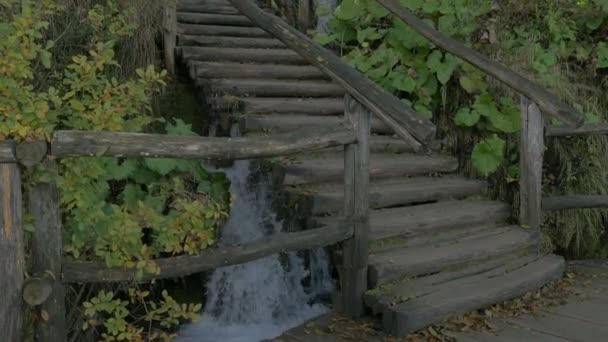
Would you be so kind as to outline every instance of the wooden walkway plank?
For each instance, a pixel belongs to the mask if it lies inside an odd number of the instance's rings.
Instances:
[[[518,327],[540,332],[555,337],[573,341],[587,342],[598,341],[606,341],[608,337],[608,326],[590,323],[576,319],[553,315],[537,317],[530,316],[514,319],[510,319],[506,321]]]

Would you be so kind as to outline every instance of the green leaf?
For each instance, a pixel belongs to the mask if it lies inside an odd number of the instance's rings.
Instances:
[[[130,159],[126,160],[119,165],[117,158],[108,158],[108,162],[106,164],[105,168],[111,178],[115,180],[123,180],[128,178],[134,173],[137,168],[138,164],[136,160]]]
[[[78,111],[83,111],[86,109],[84,105],[78,100],[74,99],[73,98],[70,102],[70,107],[75,110]]]
[[[177,168],[177,164],[175,159],[163,158],[146,158],[143,163],[151,170],[161,175],[166,175],[168,174]]]
[[[332,13],[332,9],[331,6],[327,5],[321,5],[320,7],[319,5],[315,11],[315,12],[317,16],[323,16],[328,15]]]
[[[51,67],[51,56],[52,56],[50,52],[43,50],[41,51],[40,52],[40,59],[43,65],[46,69],[50,69]]]
[[[174,124],[169,123],[166,127],[166,131],[167,135],[178,136],[196,136],[197,134],[196,133],[192,131],[192,125],[190,124],[186,124],[183,120],[174,118],[174,120],[173,118]]]
[[[496,171],[504,159],[504,153],[505,141],[495,135],[491,138],[485,139],[474,147],[472,154],[472,163],[475,169],[483,175],[486,176]]]
[[[333,42],[334,40],[334,36],[326,33],[319,33],[315,35],[314,40],[321,45],[325,46]]]
[[[513,133],[519,131],[521,127],[520,113],[519,109],[515,106],[503,106],[502,110],[497,112],[492,115],[488,117],[493,127],[497,129],[502,132],[509,133]]]
[[[410,93],[412,93],[414,90],[416,86],[416,82],[413,78],[408,75],[401,75],[397,77],[396,77],[392,80],[392,84],[396,89]]]
[[[345,20],[351,20],[355,18],[360,12],[357,6],[356,0],[344,0],[340,5],[337,10],[336,16],[338,19]]]
[[[473,110],[473,111],[469,108],[461,108],[457,113],[454,119],[456,125],[461,126],[471,127],[478,123],[481,115],[478,112]]]
[[[133,209],[137,206],[138,201],[144,197],[144,192],[141,190],[140,185],[132,184],[127,184],[124,189],[122,193],[122,201],[128,208]]]
[[[608,45],[604,42],[602,42],[598,44],[598,57],[597,68],[608,68]]]

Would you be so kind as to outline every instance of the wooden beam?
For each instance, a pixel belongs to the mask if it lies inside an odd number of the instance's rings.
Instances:
[[[571,136],[578,136],[599,135],[603,135],[608,134],[608,124],[604,123],[599,123],[597,124],[586,124],[578,128],[572,128],[560,126],[554,126],[548,127],[545,134],[548,136],[556,137]]]
[[[65,288],[60,279],[63,257],[62,235],[59,192],[55,183],[39,183],[34,186],[29,194],[29,213],[33,216],[34,231],[32,235],[32,248],[33,272],[45,281],[39,284],[49,286],[50,292],[49,297],[40,304],[40,309],[48,313],[49,319],[45,321],[41,320],[37,322],[35,330],[36,341],[67,341],[67,332],[65,298]]]
[[[306,132],[297,135],[291,134],[272,137],[239,138],[227,138],[183,136],[173,136],[154,134],[111,132],[61,131],[55,132],[52,142],[52,155],[58,157],[99,156],[169,158],[196,159],[212,159],[231,160],[240,159],[263,158],[293,154],[353,143],[356,141],[353,132],[346,129],[310,133]]]
[[[540,227],[542,220],[542,173],[544,149],[544,123],[543,116],[537,105],[523,96],[521,98],[521,114],[522,126],[520,148],[520,221],[522,225],[529,226],[532,230],[535,237],[540,239]]]
[[[278,233],[246,244],[226,246],[206,249],[196,256],[180,256],[153,260],[160,269],[159,274],[145,274],[139,281],[145,282],[156,279],[174,278],[211,270],[221,267],[244,263],[274,254],[303,250],[330,245],[347,239],[352,236],[352,227],[342,223],[338,225],[292,233]],[[136,271],[132,269],[118,268],[107,268],[103,263],[87,262],[67,262],[63,268],[63,281],[69,283],[89,283],[122,282],[135,280]]]
[[[512,88],[512,89],[529,98],[538,105],[543,112],[558,119],[567,125],[573,127],[580,127],[584,121],[584,116],[552,94],[537,84],[531,81],[510,69],[504,65],[489,59],[481,54],[457,41],[439,32],[421,20],[401,4],[399,0],[379,0],[377,1],[419,33],[437,46],[457,56]]]
[[[23,218],[22,203],[21,180],[19,166],[15,163],[0,164],[0,332],[4,341],[22,341],[23,331],[22,291],[24,282],[25,259],[22,218]]]
[[[46,141],[25,141],[18,144],[16,148],[16,155],[19,163],[27,167],[30,167],[38,164],[43,161],[47,154],[48,147]]]
[[[15,150],[15,142],[11,140],[2,140],[4,141],[0,141],[0,163],[13,163],[17,162],[17,160]]]
[[[424,145],[429,144],[435,135],[436,127],[432,122],[410,108],[397,98],[361,74],[352,67],[344,62],[332,52],[322,47],[304,34],[295,29],[279,18],[262,10],[250,0],[231,0],[231,3],[256,24],[273,35],[299,54],[311,64],[317,67],[339,84],[351,95],[394,130],[396,134],[410,144],[414,149],[418,150]]]
[[[163,47],[165,63],[165,66],[170,75],[175,75],[175,68],[176,64],[175,59],[175,52],[177,44],[177,24],[176,1],[166,1],[163,7]]]
[[[297,0],[298,8],[298,12],[297,17],[298,29],[305,34],[310,27],[311,11],[311,0]]]
[[[593,208],[608,208],[608,195],[577,195],[573,196],[559,196],[547,197],[542,199],[542,209],[546,211],[568,209]]]
[[[357,136],[357,144],[345,146],[344,171],[344,211],[347,222],[353,226],[353,237],[345,241],[343,245],[344,251],[341,285],[342,303],[344,314],[351,318],[360,318],[365,314],[364,295],[368,288],[367,284],[368,268],[368,257],[370,242],[369,213],[369,148],[370,124],[370,113],[355,99],[348,95],[345,98],[345,117],[347,124],[352,126]]]

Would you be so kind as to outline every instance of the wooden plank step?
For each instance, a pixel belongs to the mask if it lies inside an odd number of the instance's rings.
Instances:
[[[370,177],[375,179],[413,175],[423,175],[433,173],[447,173],[456,171],[458,166],[458,162],[455,158],[443,155],[383,154],[372,154],[370,157]],[[343,179],[344,165],[343,154],[339,153],[329,153],[316,156],[302,156],[297,159],[297,164],[289,164],[283,166],[285,175],[283,182],[284,185],[310,184],[334,181],[338,181]]]
[[[436,272],[460,265],[497,257],[531,248],[535,243],[530,233],[522,228],[514,226],[490,231],[483,231],[475,235],[467,237],[457,241],[450,241],[431,246],[420,246],[403,249],[399,248],[379,253],[372,253],[369,258],[369,281],[371,287],[405,277],[411,277]]]
[[[409,300],[425,296],[441,290],[443,285],[449,282],[452,286],[467,281],[472,277],[481,274],[487,275],[498,270],[499,273],[514,267],[516,268],[522,265],[538,259],[540,257],[534,253],[526,255],[519,254],[508,255],[503,258],[497,258],[453,269],[445,270],[441,272],[415,278],[409,278],[397,280],[377,287],[367,291],[364,297],[365,303],[372,311],[374,315],[382,314],[384,310]],[[490,229],[498,228],[495,226]]]
[[[240,14],[240,11],[233,6],[220,3],[211,3],[207,4],[198,2],[199,3],[188,3],[180,2],[177,7],[177,11],[182,12],[204,13],[223,14]]]
[[[454,285],[449,282],[443,285],[440,290],[431,294],[410,300],[386,309],[383,313],[383,326],[385,331],[396,336],[403,336],[453,315],[465,313],[521,296],[530,291],[538,288],[551,281],[557,280],[562,276],[565,266],[563,258],[555,255],[549,255],[510,270],[506,269],[501,273],[496,271],[478,275]]]
[[[337,115],[344,116],[344,100],[341,98],[275,98],[217,97],[209,100],[212,107],[218,111],[234,110],[238,108],[239,113],[246,114],[272,114],[315,115],[325,115],[323,116]]]
[[[262,79],[289,79],[298,80],[321,79],[328,79],[320,70],[313,66],[307,65],[283,65],[261,64],[228,63],[214,62],[193,62],[190,67],[194,69],[194,75],[198,78],[239,78],[243,79],[247,78]]]
[[[244,37],[251,38],[270,38],[271,36],[265,31],[257,27],[230,26],[218,25],[181,24],[180,24],[178,24],[180,32],[186,35],[197,35],[220,36]]]
[[[191,24],[214,25],[244,26],[253,26],[253,23],[246,16],[242,15],[219,14],[203,13],[181,12],[177,12],[177,21],[181,23]]]
[[[268,49],[246,48],[203,47],[185,46],[180,46],[177,50],[183,60],[192,60],[218,62],[218,60],[225,61],[247,63],[259,63],[307,65],[308,64],[304,58],[291,50],[285,49]]]
[[[249,48],[257,48],[261,49],[270,48],[286,48],[285,44],[279,40],[271,38],[261,38],[241,37],[219,36],[193,35],[178,35],[178,46],[190,46],[213,47]]]
[[[434,201],[451,198],[462,198],[477,194],[483,194],[486,188],[485,181],[469,180],[459,176],[447,177],[434,177],[394,178],[379,180],[370,183],[369,190],[369,199],[370,207],[375,209],[415,203]],[[284,189],[289,195],[302,197],[312,213],[316,215],[341,211],[343,207],[344,193],[343,184],[339,183],[335,184],[322,184],[313,186],[297,187],[292,187]]]
[[[271,115],[241,115],[239,121],[239,126],[242,133],[262,130],[282,133],[304,129],[311,129],[332,126],[344,126],[344,118],[340,116],[326,116],[294,114],[273,114]],[[391,129],[378,119],[373,117],[371,118],[371,129],[373,133],[392,133]]]
[[[426,246],[477,234],[488,226],[494,227],[494,223],[501,223],[507,220],[511,214],[510,206],[502,202],[482,200],[449,200],[435,203],[423,204],[411,206],[371,210],[370,215],[371,238],[374,243],[371,250],[379,254],[394,250],[409,249],[415,246]],[[334,225],[338,217],[323,217],[313,219],[318,225]]]
[[[207,79],[199,78],[195,81],[197,86],[208,88],[209,93],[229,94],[235,96],[279,97],[283,96],[288,97],[343,97],[346,91],[340,86],[330,81],[320,80],[289,80],[267,79],[230,78],[224,79]]]

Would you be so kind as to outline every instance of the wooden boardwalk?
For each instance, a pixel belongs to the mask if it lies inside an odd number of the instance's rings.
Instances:
[[[509,318],[497,318],[489,320],[485,326],[492,328],[478,331],[459,332],[437,329],[440,333],[437,337],[416,335],[398,339],[385,335],[376,329],[372,321],[355,323],[333,316],[325,316],[296,328],[275,339],[275,342],[337,342],[356,341],[379,342],[424,341],[454,341],[473,342],[488,341],[511,342],[529,341],[550,342],[564,342],[569,341],[594,342],[608,341],[608,261],[586,261],[582,262],[572,262],[568,264],[569,274],[574,274],[572,286],[568,291],[569,295],[562,305],[541,307],[536,313],[520,315]]]

